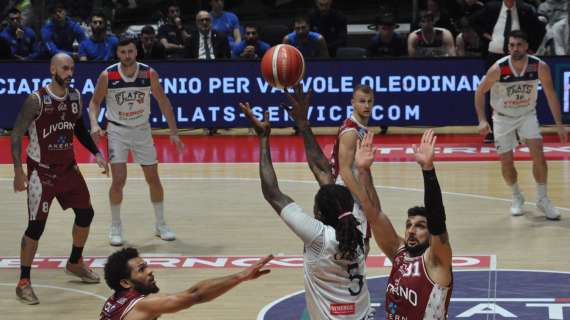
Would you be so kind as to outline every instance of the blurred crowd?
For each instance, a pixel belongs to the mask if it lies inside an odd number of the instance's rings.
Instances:
[[[370,38],[367,45],[349,46],[351,35],[349,31],[350,20],[342,10],[336,9],[333,0],[314,0],[314,9],[294,15],[288,23],[277,23],[271,20],[243,21],[233,12],[225,10],[223,0],[176,2],[153,0],[40,1],[36,0],[0,0],[3,10],[0,14],[0,59],[25,60],[46,60],[58,52],[66,52],[79,61],[111,61],[115,59],[115,50],[118,40],[116,34],[129,34],[137,39],[140,60],[223,59],[259,59],[270,46],[280,43],[295,45],[307,58],[351,58],[473,56],[493,61],[507,53],[504,45],[506,32],[520,28],[529,35],[531,53],[541,55],[569,55],[569,7],[566,0],[531,1],[527,0],[415,0],[419,3],[411,19],[401,20],[392,5],[378,5],[375,19],[369,22],[367,30]],[[147,24],[137,23],[141,21],[152,21]]]

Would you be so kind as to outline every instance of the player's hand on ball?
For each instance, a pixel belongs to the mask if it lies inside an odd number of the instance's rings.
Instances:
[[[480,121],[479,125],[478,126],[478,130],[480,135],[486,135],[491,132],[491,129],[489,123],[486,121]]]
[[[266,137],[270,135],[271,129],[271,125],[268,119],[268,111],[264,112],[263,122],[256,118],[251,109],[249,102],[239,103],[239,106],[246,116],[252,123],[254,129],[257,135],[261,137]]]

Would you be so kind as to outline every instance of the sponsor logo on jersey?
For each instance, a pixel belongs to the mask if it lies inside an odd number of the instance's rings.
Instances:
[[[331,303],[329,312],[330,311],[331,315],[351,315],[355,313],[356,307],[354,303],[338,303],[336,304],[332,304]]]
[[[122,91],[115,94],[115,98],[118,105],[123,105],[124,103],[135,102],[141,104],[144,102],[145,96],[145,92],[139,91]]]
[[[48,150],[53,151],[58,151],[67,150],[72,148],[72,144],[65,135],[61,135],[56,139],[56,143],[52,143],[48,144]]]
[[[42,132],[42,138],[45,138],[44,139],[52,134],[52,133],[63,130],[73,130],[75,125],[76,124],[70,121],[62,121],[54,124],[50,124],[48,128],[44,128]]]
[[[397,285],[396,286],[390,283],[388,283],[386,291],[390,292],[395,295],[403,298],[408,301],[408,302],[414,306],[417,306],[418,299],[418,295],[415,290],[403,286]]]
[[[43,104],[51,104],[52,102],[51,98],[50,96],[46,94],[46,95],[43,96]]]

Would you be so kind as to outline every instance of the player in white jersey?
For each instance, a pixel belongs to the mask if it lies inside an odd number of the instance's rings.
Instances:
[[[486,119],[484,104],[484,94],[491,89],[491,105],[493,109],[494,134],[496,150],[500,157],[503,178],[512,191],[513,197],[510,211],[513,216],[519,216],[523,214],[523,205],[525,200],[517,182],[517,172],[514,166],[513,150],[518,144],[517,135],[526,143],[529,149],[533,163],[533,173],[537,186],[537,208],[544,213],[547,219],[556,220],[560,219],[560,213],[554,206],[547,196],[547,165],[544,156],[542,138],[536,113],[537,90],[540,81],[548,102],[561,143],[567,143],[567,132],[562,122],[560,103],[553,87],[551,75],[548,65],[536,57],[527,54],[528,46],[527,35],[518,29],[509,34],[509,49],[510,55],[499,60],[491,67],[477,89],[475,95],[475,106],[479,122],[478,130],[483,136],[492,131]]]
[[[128,152],[132,152],[134,160],[141,165],[146,180],[149,186],[151,201],[153,205],[156,219],[155,234],[162,239],[168,241],[175,240],[175,235],[166,224],[164,217],[163,190],[158,173],[156,152],[152,138],[151,128],[149,123],[150,107],[150,93],[154,96],[158,103],[160,109],[167,121],[170,132],[170,140],[176,144],[178,152],[182,152],[184,146],[179,138],[175,119],[170,102],[160,85],[159,76],[155,70],[146,65],[136,61],[137,51],[133,38],[125,37],[117,45],[117,56],[120,62],[109,67],[99,76],[95,90],[89,105],[90,110],[91,134],[96,143],[104,133],[98,123],[98,118],[102,101],[106,97],[107,111],[105,115],[108,123],[107,129],[109,152],[109,160],[111,164],[112,182],[109,193],[110,205],[112,220],[110,231],[110,245],[123,245],[122,226],[120,215],[120,208],[123,197],[123,189],[126,184]]]
[[[352,213],[354,200],[347,187],[334,184],[328,162],[320,150],[318,155],[307,154],[310,167],[321,186],[315,197],[314,218],[303,212],[302,208],[280,190],[271,159],[269,139],[271,129],[267,113],[262,123],[253,114],[248,103],[239,103],[242,110],[251,121],[256,132],[260,138],[260,172],[262,191],[265,198],[289,227],[304,242],[304,276],[307,310],[312,320],[337,319],[367,319],[371,318],[370,299],[364,269],[365,260],[362,233],[358,228],[358,222]],[[316,143],[313,138],[310,143]],[[313,160],[320,159],[318,163]]]

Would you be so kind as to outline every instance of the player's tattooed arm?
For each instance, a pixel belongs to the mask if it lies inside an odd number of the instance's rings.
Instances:
[[[15,170],[22,167],[22,159],[21,157],[22,149],[21,141],[22,143],[22,138],[30,125],[34,120],[39,113],[41,108],[41,106],[37,96],[31,93],[25,101],[18,115],[15,123],[13,129],[11,136],[11,142],[12,156]]]

